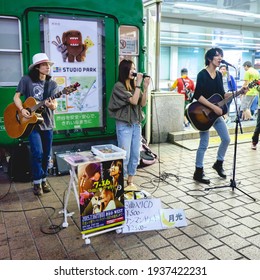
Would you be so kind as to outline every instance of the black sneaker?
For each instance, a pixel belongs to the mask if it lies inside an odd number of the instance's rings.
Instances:
[[[256,150],[257,148],[257,144],[254,142],[253,141],[251,148],[252,150]]]
[[[43,193],[46,193],[51,192],[51,187],[46,183],[48,182],[42,182],[42,187]]]
[[[35,195],[39,196],[42,195],[42,189],[40,184],[34,184],[33,189],[34,196]]]

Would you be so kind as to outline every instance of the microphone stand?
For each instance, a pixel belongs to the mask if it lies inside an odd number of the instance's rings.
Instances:
[[[231,82],[231,80],[228,69],[228,65],[226,65],[227,71],[227,76],[228,84],[232,85],[231,86],[232,96],[232,100],[234,100],[236,116],[235,123],[236,121],[235,132],[234,150],[233,163],[233,170],[232,179],[230,179],[230,184],[228,185],[218,186],[206,188],[203,190],[208,191],[212,189],[217,189],[229,187],[234,191],[236,189],[238,190],[249,197],[254,201],[256,201],[257,200],[239,188],[237,187],[237,183],[235,179],[236,171],[236,164],[237,148],[238,130],[238,126],[239,126],[241,134],[243,134],[238,108],[237,104],[237,100],[236,100],[234,91],[233,86]]]

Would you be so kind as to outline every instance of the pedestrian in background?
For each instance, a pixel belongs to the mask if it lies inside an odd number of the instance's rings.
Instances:
[[[223,64],[219,66],[219,71],[221,72],[223,81],[223,84],[225,92],[233,92],[233,93],[237,90],[237,86],[235,80],[233,76],[229,74],[228,67],[227,65]],[[231,100],[227,103],[228,111],[227,109],[227,113],[224,117],[227,123],[231,122],[230,121],[229,114],[230,108],[231,102],[232,104],[232,99],[229,99]]]
[[[258,94],[258,92],[257,88],[253,87],[250,89],[249,89],[245,96],[242,97],[241,102],[242,120],[248,120],[252,119],[252,116],[250,108],[255,98]],[[243,87],[247,87],[249,84],[251,82],[255,80],[259,80],[260,78],[259,72],[255,69],[253,67],[251,62],[249,61],[247,61],[243,63],[243,66],[245,71],[244,78],[244,82]]]
[[[181,77],[176,79],[174,83],[170,86],[170,91],[171,91],[177,88],[177,92],[184,95],[184,111],[186,107],[191,101],[195,88],[194,82],[188,77],[188,71],[186,68],[182,68],[184,69],[181,69]],[[185,115],[184,116],[184,126],[187,127],[189,126],[189,123]]]

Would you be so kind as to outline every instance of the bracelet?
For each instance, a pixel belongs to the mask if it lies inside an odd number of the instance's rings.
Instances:
[[[135,87],[141,89],[141,86],[137,86]]]

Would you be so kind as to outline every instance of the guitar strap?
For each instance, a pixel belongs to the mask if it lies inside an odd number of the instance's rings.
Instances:
[[[49,93],[48,95],[49,82],[50,81],[46,80],[44,86],[43,100],[47,99],[49,96],[48,97]]]
[[[187,89],[183,78],[181,78],[183,83],[184,89],[186,90]]]
[[[43,100],[46,100],[49,96],[50,98],[48,91],[49,86],[49,82],[50,81],[46,80],[44,85]],[[41,111],[42,115],[46,113],[46,106],[42,106],[42,107]]]
[[[188,89],[186,87],[185,82],[183,78],[181,78],[182,80],[185,91],[185,94],[186,96],[190,102],[192,102],[193,98],[193,96],[192,94],[192,98],[189,100],[189,97],[187,93]]]

